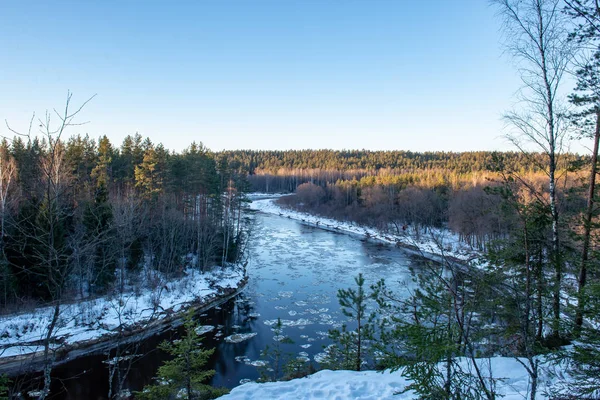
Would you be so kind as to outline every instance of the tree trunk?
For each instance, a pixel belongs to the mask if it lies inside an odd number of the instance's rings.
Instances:
[[[51,374],[53,359],[50,359],[50,347],[52,335],[56,326],[60,313],[60,304],[58,301],[55,306],[53,316],[47,332],[46,336],[44,340],[44,386],[37,400],[43,400],[47,397],[50,392],[51,378]]]
[[[359,317],[358,321],[357,336],[358,336],[357,345],[357,354],[356,367],[356,371],[360,371],[361,369],[361,321]]]
[[[537,293],[537,322],[536,341],[541,341],[543,333],[543,324],[544,320],[543,313],[543,295],[544,289],[543,272],[542,268],[543,264],[543,254],[541,248],[538,251],[536,266]]]

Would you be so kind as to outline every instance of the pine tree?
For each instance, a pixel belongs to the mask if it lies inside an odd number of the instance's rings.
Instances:
[[[367,353],[365,347],[365,340],[371,339],[373,332],[373,328],[374,314],[367,315],[367,302],[369,298],[364,287],[365,281],[361,272],[355,279],[356,290],[351,288],[338,290],[337,296],[343,315],[351,319],[356,325],[356,329],[349,331],[346,324],[343,325],[341,330],[334,329],[329,331],[329,338],[334,341],[334,345],[327,348],[327,356],[324,363],[326,367],[337,369],[352,369],[360,372],[362,364],[366,363]]]
[[[113,217],[113,212],[108,197],[108,191],[103,178],[99,179],[93,203],[88,205],[84,212],[83,221],[86,231],[86,239],[90,242],[94,242],[94,248],[91,260],[93,267],[92,273],[95,289],[97,291],[103,292],[114,279],[117,260],[111,245],[114,236]]]
[[[575,72],[577,80],[574,92],[570,97],[571,103],[577,106],[577,111],[573,116],[574,123],[579,129],[579,136],[593,138],[593,149],[591,155],[591,161],[587,191],[587,206],[582,215],[581,221],[583,228],[581,252],[579,263],[578,284],[578,301],[575,319],[575,336],[583,325],[583,315],[586,309],[584,292],[588,279],[588,270],[594,268],[593,261],[589,256],[593,248],[592,237],[593,229],[597,229],[598,225],[594,221],[598,214],[596,204],[596,182],[598,166],[598,156],[600,140],[600,28],[598,24],[600,20],[600,10],[597,2],[590,0],[566,0],[566,10],[576,23],[571,37],[588,48],[590,52],[585,52],[577,66]]]
[[[98,141],[98,152],[97,163],[91,172],[91,176],[96,182],[96,186],[104,184],[107,188],[110,181],[111,171],[111,167],[113,160],[113,155],[114,151],[111,144],[109,140],[105,135]]]
[[[281,376],[281,372],[287,364],[287,360],[293,354],[284,352],[281,344],[294,344],[293,340],[283,334],[283,325],[280,318],[278,318],[276,323],[273,327],[272,330],[274,334],[274,342],[271,346],[267,345],[261,352],[261,357],[266,360],[266,364],[259,369],[260,373],[259,382],[277,381]]]
[[[8,386],[10,382],[10,380],[4,375],[0,375],[0,400],[9,400],[8,393]]]
[[[164,149],[161,145],[155,148],[150,141],[145,142],[146,149],[141,164],[135,167],[135,185],[140,189],[143,196],[150,199],[156,199],[159,194],[163,192],[166,156]]]
[[[189,400],[212,399],[228,393],[227,389],[212,387],[206,383],[214,374],[215,370],[206,370],[205,368],[215,349],[206,350],[201,348],[201,338],[195,330],[196,326],[193,320],[193,310],[186,315],[184,326],[184,333],[181,339],[171,342],[164,342],[158,347],[175,358],[166,362],[159,368],[156,379],[158,383],[144,387],[143,391],[136,393],[136,398],[144,400],[161,400],[181,398]]]
[[[574,342],[572,353],[569,349],[564,352],[566,357],[561,360],[566,366],[570,374],[574,378],[569,387],[569,392],[581,398],[591,398],[595,396],[597,398],[600,394],[600,329],[597,324],[582,325],[578,340]],[[590,319],[597,318],[600,314],[600,285],[597,280],[585,287],[581,296],[583,296],[587,306],[583,316]]]
[[[417,288],[407,299],[388,289],[383,279],[373,287],[375,299],[379,306],[378,314],[383,316],[378,328],[380,340],[374,345],[374,350],[378,355],[378,367],[401,371],[402,375],[412,382],[404,391],[412,390],[422,399],[460,400],[465,399],[495,399],[495,378],[482,372],[473,344],[483,333],[477,323],[481,317],[473,318],[484,308],[477,303],[485,297],[478,286],[484,286],[474,277],[466,278],[460,274],[451,262],[439,263],[427,262],[417,271],[412,271]],[[468,362],[468,366],[461,364],[460,358]]]

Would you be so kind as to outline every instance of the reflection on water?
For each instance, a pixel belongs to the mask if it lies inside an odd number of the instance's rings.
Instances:
[[[212,384],[216,386],[235,387],[241,382],[259,378],[259,367],[263,366],[260,355],[264,348],[285,336],[292,339],[293,344],[279,343],[284,352],[318,366],[315,360],[328,344],[327,331],[349,321],[339,311],[336,295],[338,289],[353,286],[355,276],[362,272],[368,284],[372,284],[382,278],[396,286],[398,293],[407,293],[412,284],[408,265],[414,262],[408,254],[393,247],[366,240],[362,237],[326,231],[277,216],[256,214],[256,225],[250,245],[250,258],[247,268],[250,280],[243,293],[219,307],[199,316],[198,320],[202,328],[205,346],[216,348],[210,367],[216,371]],[[55,399],[106,399],[109,388],[109,369],[106,361],[116,356],[112,354],[83,357],[57,368],[54,372],[55,381],[53,392]],[[177,338],[181,331],[175,330],[148,339],[134,347],[123,349],[118,356],[143,355],[134,357],[126,357],[121,371],[115,371],[113,381],[118,380],[120,372],[124,382],[123,387],[137,391],[150,382],[158,367],[165,359],[165,354],[156,348],[161,341]],[[282,332],[274,332],[278,317],[282,324]]]

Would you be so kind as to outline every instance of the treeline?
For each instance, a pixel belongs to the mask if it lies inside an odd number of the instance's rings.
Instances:
[[[222,152],[228,159],[236,162],[243,166],[249,174],[271,173],[275,175],[280,169],[289,170],[306,170],[313,169],[347,171],[356,170],[377,171],[381,169],[385,169],[409,171],[414,170],[437,169],[449,170],[461,174],[477,171],[488,171],[493,161],[494,153],[485,151],[465,152],[417,152],[396,150],[390,151],[348,150],[330,150],[326,149],[316,150],[301,150],[270,151],[264,150],[239,150]],[[537,155],[533,158],[518,152],[506,152],[505,155],[509,164],[522,170],[533,171],[539,170],[538,166],[543,159],[542,155]]]
[[[245,242],[241,209],[247,185],[245,177],[232,169],[225,158],[213,154],[201,144],[193,143],[181,153],[170,152],[161,145],[139,135],[127,136],[119,148],[105,136],[97,140],[77,135],[64,141],[59,134],[69,126],[70,120],[65,118],[57,129],[41,124],[42,134],[36,137],[29,134],[15,136],[11,141],[5,140],[0,143],[0,306],[4,307],[29,302],[57,302],[101,294],[131,285],[147,270],[165,276],[180,274],[185,267],[204,268],[238,260]]]
[[[252,190],[262,192],[294,192],[299,185],[309,182],[322,186],[333,184],[339,181],[359,181],[362,186],[376,180],[378,184],[401,186],[415,185],[430,187],[445,185],[455,189],[460,185],[473,185],[492,175],[496,176],[498,166],[497,159],[502,156],[504,167],[521,175],[532,175],[543,173],[544,154],[540,153],[525,154],[521,152],[437,152],[379,151],[357,150],[353,151],[317,150],[259,151],[245,150],[219,152],[224,158],[241,173],[247,173]],[[562,154],[560,162],[564,169],[590,161],[589,157],[572,154]]]

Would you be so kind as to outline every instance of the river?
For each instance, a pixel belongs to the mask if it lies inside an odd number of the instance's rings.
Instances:
[[[336,295],[338,289],[353,287],[356,274],[362,273],[369,284],[383,278],[395,285],[398,291],[407,293],[413,287],[409,267],[419,260],[401,249],[369,240],[361,236],[328,231],[275,215],[256,213],[254,227],[249,245],[248,284],[241,294],[219,307],[199,316],[199,324],[215,328],[204,335],[204,346],[216,348],[209,367],[217,371],[211,384],[231,388],[239,385],[241,380],[256,380],[260,375],[255,361],[261,359],[261,351],[268,345],[273,347],[273,325],[279,317],[284,325],[283,334],[293,340],[294,344],[283,344],[282,349],[291,357],[301,357],[318,366],[314,359],[330,342],[326,331],[347,321],[340,311]],[[80,358],[56,368],[53,373],[52,399],[107,399],[109,372],[105,361],[113,356],[100,354]],[[151,383],[158,367],[165,359],[165,353],[155,348],[162,340],[175,339],[180,333],[178,329],[152,337],[127,350],[129,355],[134,354],[124,385],[129,391],[139,390],[146,384]],[[236,333],[257,333],[253,338],[237,343],[226,342],[223,338]]]

